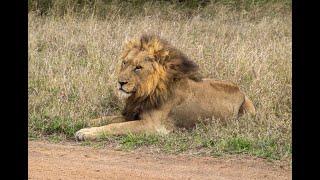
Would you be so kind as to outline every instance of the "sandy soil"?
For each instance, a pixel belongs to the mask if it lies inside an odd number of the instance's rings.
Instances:
[[[28,156],[29,160],[28,173],[29,179],[59,179],[63,180],[72,179],[213,179],[217,180],[232,179],[280,179],[291,179],[291,168],[256,158],[241,158],[231,157],[225,158],[197,157],[185,155],[175,155],[155,154],[140,152],[127,152],[98,148],[80,146],[76,143],[53,144],[41,141],[29,141]]]

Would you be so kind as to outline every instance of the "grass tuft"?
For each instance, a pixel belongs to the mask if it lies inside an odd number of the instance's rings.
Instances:
[[[159,142],[159,137],[155,135],[137,134],[131,134],[130,132],[130,134],[122,136],[119,141],[120,144],[122,148],[132,150],[130,149],[135,149],[142,146],[146,146],[153,145]]]

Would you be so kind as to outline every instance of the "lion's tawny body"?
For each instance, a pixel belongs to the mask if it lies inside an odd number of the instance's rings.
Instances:
[[[239,112],[240,107],[244,100],[244,94],[240,91],[238,87],[230,83],[212,80],[208,79],[200,82],[195,82],[191,80],[185,80],[181,86],[183,87],[178,89],[176,94],[180,94],[176,97],[177,103],[173,105],[171,110],[168,116],[174,120],[176,126],[183,127],[192,127],[200,119],[212,118],[224,119],[237,116]]]

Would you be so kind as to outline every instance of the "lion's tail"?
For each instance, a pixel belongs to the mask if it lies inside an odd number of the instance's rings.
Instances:
[[[245,113],[248,113],[254,115],[256,114],[256,111],[254,106],[251,100],[245,96],[244,102],[242,104],[239,110],[239,115],[241,115]]]

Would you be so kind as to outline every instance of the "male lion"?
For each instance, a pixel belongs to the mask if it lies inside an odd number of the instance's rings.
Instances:
[[[227,82],[201,78],[198,73],[198,67],[194,62],[190,60],[182,53],[157,36],[149,35],[144,35],[139,39],[128,42],[122,55],[122,64],[118,78],[119,90],[125,97],[126,104],[121,116],[109,116],[93,120],[88,124],[104,124],[104,126],[80,129],[75,135],[77,140],[93,140],[98,138],[100,134],[115,134],[117,135],[129,133],[168,133],[180,127],[189,128],[193,127],[200,119],[207,118],[212,118],[225,119],[231,117],[236,117],[246,112],[255,114],[255,108],[253,104],[235,84]]]

